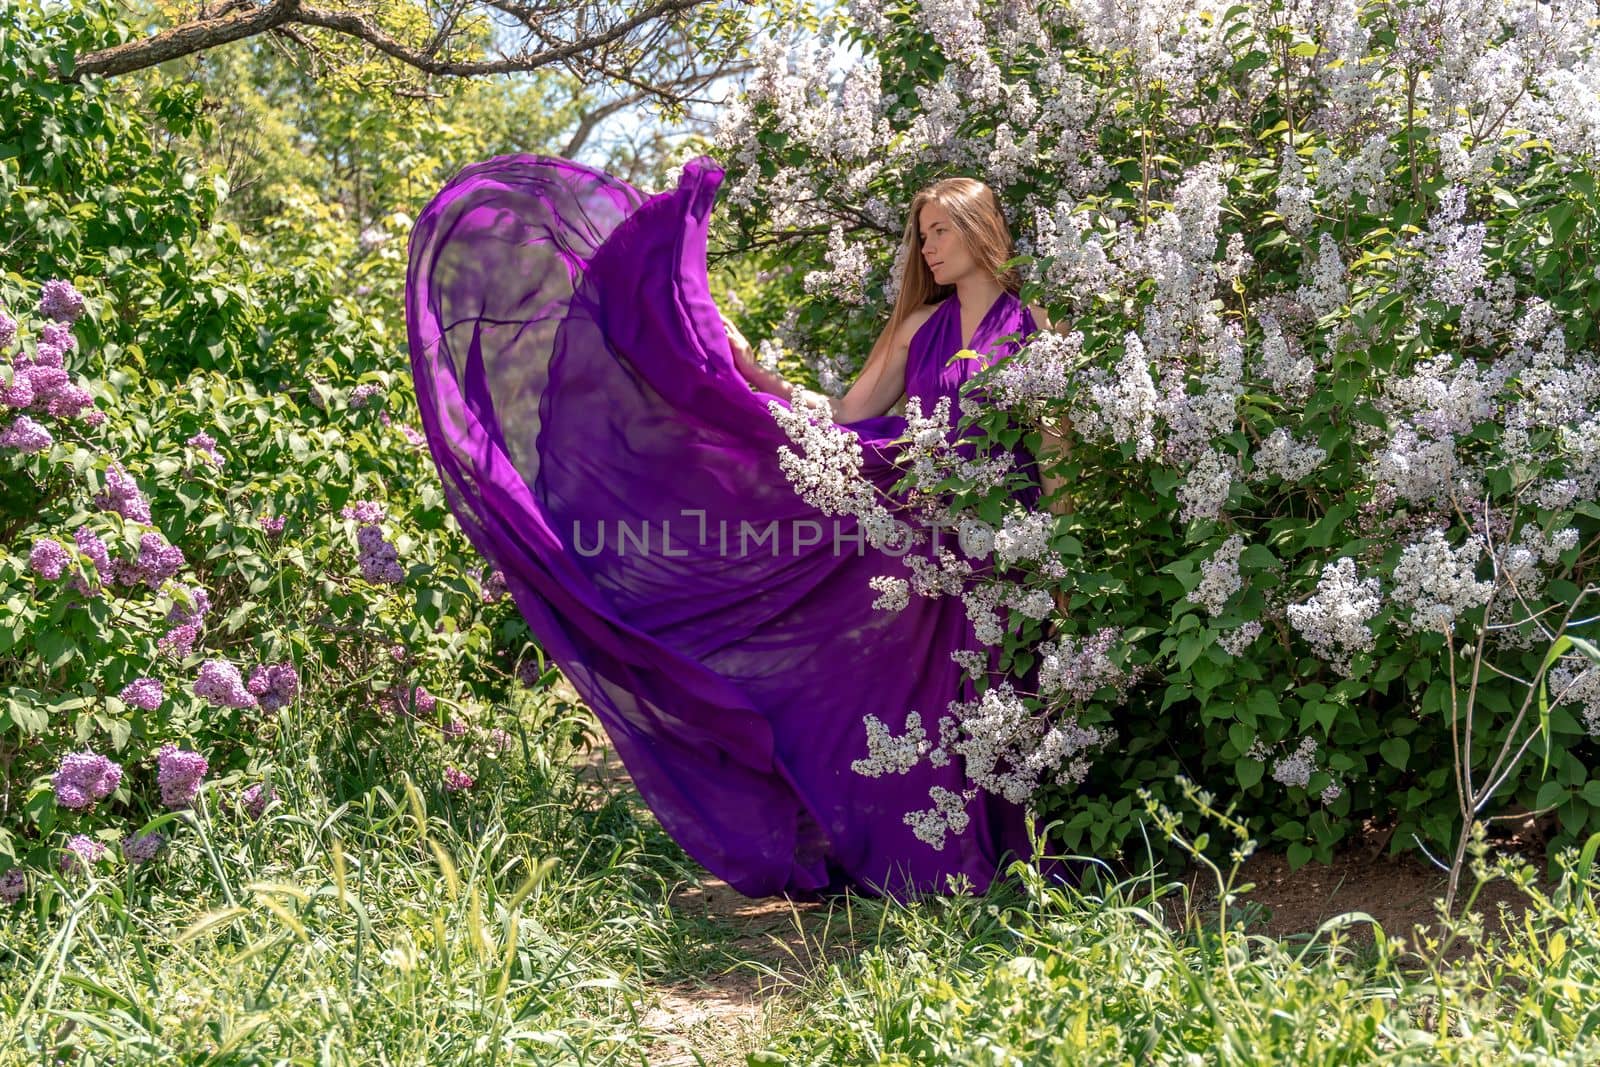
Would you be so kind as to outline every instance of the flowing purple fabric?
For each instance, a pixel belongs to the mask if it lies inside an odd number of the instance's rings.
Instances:
[[[602,722],[629,774],[666,831],[696,860],[744,894],[810,896],[850,888],[898,896],[951,890],[946,876],[965,875],[982,892],[1009,859],[1029,853],[1021,808],[983,791],[966,808],[970,823],[937,850],[915,836],[904,814],[931,807],[930,787],[962,790],[958,761],[866,778],[850,765],[867,754],[865,715],[875,715],[898,735],[914,709],[933,739],[949,702],[975,695],[951,652],[979,649],[960,599],[915,597],[899,614],[873,607],[872,575],[907,575],[905,563],[867,545],[850,516],[828,516],[799,498],[778,466],[785,435],[736,369],[707,281],[706,230],[723,171],[709,156],[689,161],[676,188],[648,197],[613,177],[566,159],[516,154],[465,168],[425,207],[410,238],[405,315],[422,423],[450,505],[470,541],[500,570],[529,628]],[[946,362],[961,346],[959,305],[950,297],[917,332],[910,349],[906,390],[930,407],[978,369],[973,361]],[[886,492],[903,474],[893,464],[905,418],[889,415],[849,424],[863,442],[867,476]],[[973,347],[1036,328],[1015,295],[1005,291],[982,319]],[[990,360],[1017,346],[995,343]]]

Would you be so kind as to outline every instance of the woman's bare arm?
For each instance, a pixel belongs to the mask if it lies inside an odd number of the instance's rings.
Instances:
[[[723,316],[735,362],[742,375],[757,389],[792,402],[798,395],[807,394],[827,401],[834,422],[846,423],[886,413],[903,396],[905,389],[905,369],[910,339],[926,316],[920,313],[909,316],[891,340],[889,350],[881,366],[874,369],[872,375],[860,375],[842,397],[834,398],[798,387],[756,363],[748,343],[732,322]]]

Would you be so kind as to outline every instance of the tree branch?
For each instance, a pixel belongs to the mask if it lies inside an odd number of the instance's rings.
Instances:
[[[150,37],[78,56],[68,75],[53,67],[54,76],[62,82],[76,82],[88,76],[110,77],[142,69],[291,24],[314,26],[357,38],[379,52],[429,75],[467,77],[530,71],[569,59],[580,59],[622,39],[641,26],[710,2],[714,0],[660,0],[640,13],[609,28],[544,49],[491,60],[446,60],[435,55],[457,14],[453,10],[421,50],[395,39],[364,14],[304,5],[298,0],[274,0],[266,6],[246,12],[204,17],[162,31]],[[236,5],[229,3],[221,10],[230,11]],[[522,14],[533,15],[537,12],[524,8]],[[505,11],[512,5],[493,4]]]

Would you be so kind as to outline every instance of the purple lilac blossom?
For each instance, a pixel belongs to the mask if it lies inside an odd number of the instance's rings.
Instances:
[[[157,643],[159,648],[177,658],[182,658],[190,653],[198,637],[199,625],[192,623],[171,628]]]
[[[469,789],[473,786],[474,782],[473,778],[465,772],[449,765],[444,772],[444,788],[449,792],[457,792]]]
[[[458,718],[452,718],[442,727],[442,731],[445,736],[457,739],[465,737],[468,731],[467,724],[462,720]]]
[[[74,532],[74,541],[79,552],[89,558],[99,576],[103,579],[112,572],[108,548],[104,540],[86,526],[80,526]]]
[[[277,794],[274,788],[264,783],[254,783],[240,792],[238,799],[238,803],[242,810],[253,819],[260,819],[270,801],[276,798]]]
[[[51,279],[44,284],[39,300],[38,309],[40,314],[56,320],[67,322],[75,321],[84,310],[84,298],[69,281],[61,279]]]
[[[58,322],[48,322],[40,330],[40,345],[47,345],[62,351],[72,350],[77,347],[77,341],[69,324]]]
[[[26,881],[22,871],[17,868],[13,868],[0,875],[0,900],[8,904],[14,904],[21,899],[24,894],[26,886]]]
[[[436,698],[424,687],[420,685],[410,689],[402,685],[389,689],[380,698],[380,706],[387,714],[410,713],[418,716],[431,714],[436,706]]]
[[[20,415],[0,433],[0,448],[15,448],[25,453],[37,453],[49,448],[53,443],[53,438],[47,429],[25,415]]]
[[[164,803],[171,808],[188,808],[198,791],[209,766],[206,758],[200,753],[179,748],[169,743],[162,746],[157,755],[158,771],[158,782]]]
[[[217,442],[212,436],[203,432],[192,435],[186,442],[187,445],[207,454],[215,466],[220,467],[224,465],[225,459],[217,450]]]
[[[204,662],[200,668],[198,677],[194,684],[194,693],[215,705],[236,708],[254,707],[257,703],[255,696],[248,691],[237,667],[227,660],[215,659]]]
[[[163,535],[156,531],[141,535],[138,569],[139,576],[150,589],[158,589],[164,580],[175,575],[184,566],[185,560],[182,550],[170,544]]]
[[[65,874],[72,874],[87,868],[107,855],[109,850],[104,844],[84,834],[75,834],[70,837],[60,860],[60,870]]]
[[[384,537],[381,528],[375,525],[363,525],[358,531],[358,542],[360,549],[359,562],[365,579],[375,584],[393,584],[403,580],[404,572],[398,563],[397,551]]]
[[[59,418],[76,418],[83,410],[93,405],[93,395],[77,385],[69,384],[54,393],[49,399],[46,409],[50,415]]]
[[[0,311],[0,351],[8,349],[15,339],[17,334],[17,323],[11,316],[3,311]]]
[[[65,569],[70,557],[64,547],[57,541],[47,538],[35,539],[28,561],[29,569],[38,576],[53,581],[60,578]]]
[[[164,693],[161,681],[154,677],[142,676],[125,685],[118,696],[125,704],[147,711],[156,710],[164,700]]]
[[[184,586],[191,604],[186,608],[176,597],[164,621],[174,625],[199,625],[209,611],[211,605],[209,593],[203,586]]]
[[[351,393],[349,399],[350,406],[354,408],[362,408],[367,406],[374,396],[381,396],[383,390],[381,385],[374,383],[364,383],[356,387]]]
[[[122,774],[122,767],[105,756],[89,750],[64,754],[57,770],[51,778],[57,803],[72,810],[80,810],[90,807],[95,801],[109,796],[119,784]]]
[[[381,522],[386,516],[384,504],[380,501],[370,500],[360,500],[353,504],[344,506],[340,513],[342,518],[368,524]]]
[[[125,835],[120,842],[124,859],[134,866],[149,862],[155,858],[166,843],[165,837],[160,832],[152,832],[142,835]]]
[[[47,343],[41,339],[30,362],[26,366],[49,368],[63,368],[65,363],[65,349],[57,344]],[[64,384],[66,378],[63,370],[61,378],[56,379],[56,385]],[[46,391],[53,387],[46,386]],[[19,364],[19,369],[25,365]]]
[[[20,409],[26,408],[31,405],[34,399],[34,395],[31,379],[25,375],[16,372],[13,377],[11,386],[0,387],[0,405],[11,408]]]
[[[515,747],[515,740],[508,732],[501,728],[495,727],[489,731],[488,738],[489,745],[492,750],[498,753],[508,752]]]
[[[257,697],[261,709],[265,712],[274,712],[290,703],[297,695],[299,679],[292,661],[285,661],[277,664],[259,665],[253,670],[247,685],[250,692]]]
[[[285,522],[284,517],[280,516],[275,517],[263,516],[259,520],[260,528],[270,537],[275,538],[281,535]]]
[[[151,520],[148,503],[133,478],[128,475],[119,464],[115,463],[106,470],[106,490],[95,497],[95,504],[102,509],[116,511],[127,519],[148,524]]]

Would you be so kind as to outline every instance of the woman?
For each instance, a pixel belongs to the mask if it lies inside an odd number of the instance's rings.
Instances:
[[[901,735],[912,712],[932,726],[951,699],[972,699],[974,686],[950,655],[980,650],[958,598],[915,598],[897,613],[874,606],[873,576],[904,572],[904,563],[867,546],[853,518],[828,516],[797,496],[778,463],[786,438],[744,375],[761,379],[782,398],[787,384],[764,378],[741,342],[738,361],[706,282],[706,229],[723,170],[707,156],[686,163],[677,188],[647,197],[618,179],[570,161],[519,154],[470,165],[422,211],[410,239],[406,300],[408,335],[422,421],[450,506],[469,539],[499,570],[532,632],[601,721],[637,787],[668,833],[704,866],[744,894],[810,897],[851,887],[901,896],[962,886],[981,891],[1028,842],[1021,809],[984,792],[959,811],[928,812],[931,797],[966,784],[953,762],[870,776],[852,768],[867,756],[867,715]],[[893,460],[904,419],[884,413],[900,392],[944,389],[971,364],[941,365],[963,340],[981,348],[1036,321],[992,269],[995,245],[1010,246],[996,209],[940,187],[914,202],[920,257],[862,376],[834,409],[862,439],[865,475],[886,492],[901,475]],[[958,298],[926,310],[929,280]],[[944,820],[943,847],[930,846],[929,818]]]

